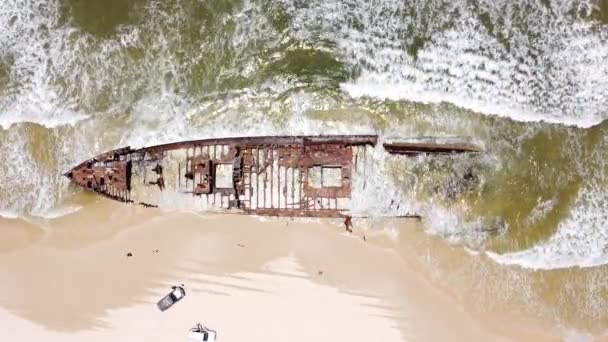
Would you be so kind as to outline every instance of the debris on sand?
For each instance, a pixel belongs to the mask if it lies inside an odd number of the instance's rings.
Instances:
[[[202,342],[212,342],[216,341],[217,337],[217,332],[208,328],[204,326],[199,323],[197,323],[195,327],[190,329],[188,336],[191,341]]]
[[[346,231],[350,233],[352,233],[353,232],[352,227],[353,227],[352,222],[352,218],[351,216],[347,216],[345,219],[344,223]]]

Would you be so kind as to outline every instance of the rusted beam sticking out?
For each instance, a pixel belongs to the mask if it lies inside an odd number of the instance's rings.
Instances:
[[[467,143],[444,143],[446,144],[429,142],[399,142],[395,143],[384,143],[383,146],[386,151],[391,154],[409,155],[413,155],[429,153],[437,154],[458,153],[471,153],[482,152],[481,148],[473,144]]]
[[[304,145],[327,144],[366,145],[375,145],[378,139],[378,135],[329,135],[325,136],[270,136],[248,137],[235,137],[197,140],[185,141],[160,145],[133,150],[127,147],[123,149],[122,154],[144,151],[149,153],[153,153],[157,151],[164,151],[202,145],[237,145],[242,148],[245,147],[270,145],[279,146],[295,145],[300,146]]]
[[[316,210],[304,209],[289,209],[267,208],[252,209],[246,208],[248,209],[244,209],[244,213],[248,214],[252,214],[262,216],[272,216],[295,217],[315,217],[336,218],[340,218],[348,216],[339,210],[331,209],[320,209]]]

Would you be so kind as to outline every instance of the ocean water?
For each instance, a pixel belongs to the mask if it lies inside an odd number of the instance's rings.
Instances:
[[[270,134],[330,134],[375,133],[381,136],[469,136],[487,151],[480,157],[424,157],[381,161],[377,170],[391,181],[374,184],[372,194],[379,202],[387,192],[400,197],[403,208],[423,214],[428,242],[421,247],[421,261],[438,282],[480,295],[462,295],[464,300],[481,309],[489,301],[506,308],[521,302],[521,310],[550,319],[566,330],[600,333],[608,328],[608,164],[608,5],[606,1],[466,0],[316,0],[298,1],[216,0],[2,0],[0,8],[0,216],[10,219],[33,217],[51,219],[75,212],[92,199],[70,185],[60,174],[84,158],[124,145],[141,146],[193,138]],[[435,256],[453,249],[468,252],[459,266]],[[471,171],[475,176],[474,188],[458,181]]]

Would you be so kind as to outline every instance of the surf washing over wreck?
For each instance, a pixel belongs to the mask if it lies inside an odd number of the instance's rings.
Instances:
[[[173,167],[163,158],[165,190],[144,183],[134,161],[129,204],[107,199],[67,179],[62,173],[98,154],[125,146],[141,147],[196,139],[241,136],[340,134],[376,134],[380,136],[469,136],[485,150],[482,154],[408,157],[389,155],[379,143],[367,157],[367,178],[351,178],[350,212],[357,227],[357,215],[384,216],[417,213],[423,218],[420,229],[402,229],[404,220],[366,220],[371,233],[398,241],[395,250],[410,265],[417,265],[429,284],[457,297],[463,309],[485,320],[491,312],[500,312],[499,329],[507,330],[504,323],[539,320],[548,324],[541,328],[577,340],[575,332],[606,338],[608,323],[608,65],[608,0],[539,1],[535,0],[396,0],[222,1],[174,0],[4,0],[0,2],[0,195],[0,217],[6,282],[0,290],[13,294],[20,289],[25,295],[5,297],[1,309],[59,331],[68,320],[90,327],[116,312],[118,300],[133,292],[148,294],[151,282],[115,282],[129,285],[109,308],[72,295],[80,282],[69,281],[63,288],[71,296],[57,297],[56,286],[46,286],[42,270],[70,279],[78,268],[92,287],[107,274],[79,260],[83,254],[68,254],[65,246],[90,245],[94,238],[106,245],[112,220],[123,219],[129,228],[136,226],[124,213],[155,217],[165,211],[190,210],[189,204],[204,207],[211,196],[171,191],[177,179],[168,176]],[[52,306],[85,303],[87,316],[74,305],[60,317],[39,306],[54,297]],[[46,243],[67,261],[53,269],[45,265],[58,260],[44,256],[37,246]],[[471,191],[458,191],[471,165],[478,182]],[[35,297],[30,286],[15,288],[17,281],[47,289]],[[18,255],[23,246],[33,246],[32,259]],[[144,208],[137,202],[154,202],[155,197],[161,210]],[[120,241],[141,229],[125,229]],[[5,321],[8,333],[15,328],[11,321]],[[153,183],[159,174],[147,172]],[[90,259],[99,262],[96,248]],[[399,201],[388,210],[392,198]]]
[[[136,149],[125,147],[101,154],[76,166],[65,174],[74,183],[108,198],[122,202],[139,204],[148,207],[157,207],[162,200],[169,196],[171,200],[191,201],[191,207],[208,211],[226,211],[267,216],[310,217],[349,217],[351,196],[354,182],[362,182],[364,189],[368,173],[366,158],[378,143],[379,136],[374,135],[335,135],[331,136],[272,136],[211,139],[179,142]],[[405,155],[480,152],[480,148],[465,141],[439,141],[432,139],[401,140],[382,143],[384,151],[390,155]]]

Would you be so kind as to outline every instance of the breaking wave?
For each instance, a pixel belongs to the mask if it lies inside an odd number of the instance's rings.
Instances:
[[[582,188],[570,211],[569,217],[559,224],[557,230],[548,240],[523,251],[501,254],[490,252],[485,252],[489,257],[499,263],[509,265],[517,265],[528,268],[537,269],[551,269],[575,267],[590,267],[608,264],[608,232],[606,228],[608,221],[608,192],[587,188]]]
[[[69,206],[64,206],[56,208],[53,208],[41,213],[33,213],[32,216],[38,217],[46,219],[55,219],[73,214],[79,211],[83,207],[78,205],[67,205]]]
[[[0,218],[11,219],[16,219],[20,217],[21,216],[17,213],[12,211],[6,210],[0,210]]]
[[[354,77],[342,84],[342,89],[353,96],[365,96],[432,103],[447,102],[482,113],[502,116],[523,121],[540,121],[587,127],[600,123],[607,118],[608,92],[608,28],[593,21],[591,17],[593,6],[590,1],[558,1],[542,2],[526,0],[507,1],[485,0],[471,3],[467,1],[415,0],[407,1],[383,0],[370,2],[362,0],[334,1],[307,1],[305,6],[292,2],[286,4],[292,19],[291,27],[296,36],[313,44],[316,40],[333,42],[345,63],[350,66]]]
[[[575,167],[578,173],[584,180],[572,202],[569,206],[567,214],[557,225],[556,231],[547,239],[525,250],[501,254],[493,252],[485,252],[491,259],[499,263],[509,265],[518,265],[522,267],[534,269],[552,269],[578,267],[592,267],[608,264],[608,232],[606,228],[608,224],[608,195],[605,150],[608,144],[605,128],[598,130],[601,135],[598,142],[591,145],[589,153],[578,153],[572,157],[576,162]],[[554,199],[538,203],[529,216],[529,220],[538,220],[556,205],[557,200]]]
[[[82,86],[77,81],[78,64],[77,55],[79,39],[75,39],[74,30],[58,24],[59,10],[57,2],[32,0],[26,1],[7,0],[0,2],[0,66],[8,70],[7,80],[0,95],[0,127],[7,129],[14,124],[24,122],[32,122],[51,127],[74,123],[89,117],[78,109],[74,101],[66,100],[66,95]],[[68,70],[73,70],[71,80],[65,77]],[[72,83],[72,87],[64,88],[59,85]]]

